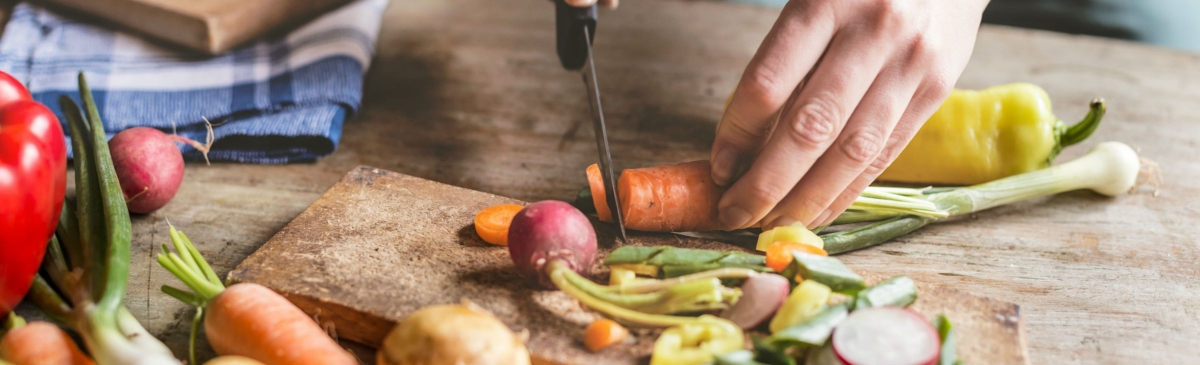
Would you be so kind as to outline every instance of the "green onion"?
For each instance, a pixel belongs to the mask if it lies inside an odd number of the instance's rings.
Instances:
[[[869,307],[890,306],[907,307],[916,301],[917,297],[917,290],[912,279],[905,276],[896,276],[861,291],[855,296],[854,303],[854,309]]]
[[[48,245],[47,259],[42,266],[46,276],[38,275],[28,296],[35,305],[53,319],[70,326],[79,334],[97,365],[137,364],[141,365],[180,364],[167,347],[148,333],[123,304],[129,274],[131,226],[124,195],[118,182],[101,120],[83,74],[78,79],[85,117],[76,103],[65,95],[59,100],[72,136],[76,182],[75,206],[66,203],[58,226]]]

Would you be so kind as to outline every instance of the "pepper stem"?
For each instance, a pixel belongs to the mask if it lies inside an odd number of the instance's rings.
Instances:
[[[1069,146],[1080,143],[1092,135],[1099,125],[1106,111],[1106,102],[1101,98],[1096,98],[1091,101],[1088,114],[1079,122],[1069,127],[1062,131],[1059,137],[1059,148]]]

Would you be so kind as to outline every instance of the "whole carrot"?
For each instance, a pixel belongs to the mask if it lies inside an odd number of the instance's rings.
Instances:
[[[9,322],[9,331],[0,341],[0,358],[19,365],[94,365],[94,362],[85,355],[68,335],[57,326],[46,322],[35,322],[26,324],[23,319],[10,313]]]
[[[204,317],[204,328],[210,344],[219,355],[238,355],[272,365],[358,365],[357,361],[352,354],[342,348],[311,318],[285,298],[271,290],[258,284],[243,283],[225,287],[185,234],[170,226],[169,234],[178,253],[169,252],[165,244],[157,258],[159,264],[183,281],[194,292],[188,292],[168,286],[161,288],[164,292],[196,307]]]

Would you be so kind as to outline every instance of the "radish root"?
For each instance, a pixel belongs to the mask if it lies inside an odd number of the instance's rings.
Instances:
[[[125,199],[126,203],[130,202],[137,199],[139,197],[146,193],[149,189],[148,187],[144,187],[143,190],[131,197],[128,197]]]
[[[1153,189],[1152,196],[1158,197],[1159,195],[1160,188],[1164,181],[1161,175],[1161,171],[1159,165],[1154,161],[1144,158],[1139,158],[1141,165],[1136,182],[1130,190],[1132,194],[1135,190],[1144,185],[1150,185]]]
[[[203,156],[207,165],[211,165],[208,156],[215,138],[211,122],[207,118],[202,117],[205,123],[207,134],[205,143],[203,144],[185,137],[180,136],[174,131],[175,127],[173,124],[173,133],[171,137],[176,141],[191,146],[202,153]]]

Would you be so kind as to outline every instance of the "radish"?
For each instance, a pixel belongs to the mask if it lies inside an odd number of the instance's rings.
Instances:
[[[145,214],[151,213],[166,205],[175,195],[182,181],[184,174],[184,163],[182,155],[175,142],[187,143],[204,153],[207,161],[207,152],[212,143],[211,126],[209,126],[209,140],[207,146],[177,135],[168,135],[156,129],[145,127],[130,128],[116,134],[109,142],[113,163],[130,213]]]
[[[790,283],[786,278],[773,274],[761,274],[748,277],[741,287],[742,296],[735,304],[722,313],[721,317],[729,320],[744,330],[748,330],[756,327],[774,314],[788,297]]]
[[[841,361],[848,365],[934,365],[938,359],[940,348],[940,342],[938,333],[931,323],[917,313],[909,309],[898,307],[872,307],[858,309],[850,314],[834,331],[832,338],[833,351]]]
[[[531,204],[519,211],[512,220],[508,234],[508,249],[519,274],[523,277],[545,288],[555,288],[549,275],[552,267],[564,267],[585,276],[593,264],[597,248],[596,234],[588,218],[576,208],[565,202],[548,200]]]

